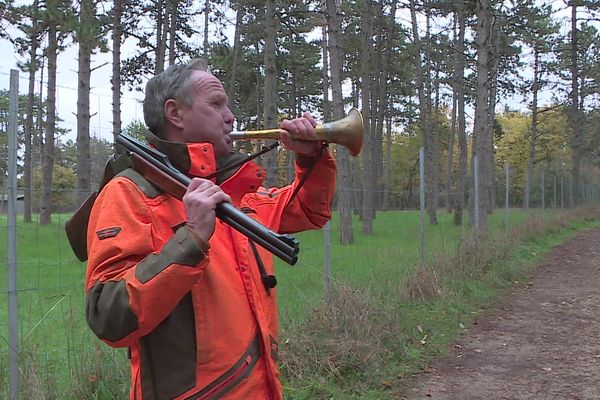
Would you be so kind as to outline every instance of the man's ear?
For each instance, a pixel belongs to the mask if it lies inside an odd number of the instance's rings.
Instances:
[[[169,99],[165,102],[163,110],[166,121],[165,121],[178,128],[183,128],[183,114],[180,103],[174,99]]]

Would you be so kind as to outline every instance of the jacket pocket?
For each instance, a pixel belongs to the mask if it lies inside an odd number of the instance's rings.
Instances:
[[[258,334],[253,340],[247,350],[233,366],[227,371],[204,388],[199,391],[188,396],[185,400],[215,400],[220,399],[239,384],[243,380],[248,377],[254,368],[260,356],[260,337]]]

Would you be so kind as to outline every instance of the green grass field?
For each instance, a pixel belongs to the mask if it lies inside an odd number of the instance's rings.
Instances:
[[[23,399],[118,399],[127,397],[129,382],[125,350],[111,350],[91,334],[85,323],[83,287],[86,266],[77,260],[70,250],[63,227],[68,216],[56,214],[50,226],[18,223],[18,281],[21,387]],[[357,290],[363,290],[375,299],[390,297],[419,266],[419,216],[417,212],[398,212],[378,213],[374,226],[374,234],[367,236],[361,233],[360,221],[354,220],[354,245],[339,245],[338,223],[335,217],[331,224],[331,259],[333,288],[349,286]],[[324,258],[324,231],[314,231],[295,235],[301,242],[300,260],[293,268],[279,261],[277,267],[278,290],[283,343],[295,339],[314,318],[315,310],[323,310],[325,289]],[[428,336],[425,342],[443,345],[459,330],[458,323],[450,329],[442,327],[448,322],[439,315],[467,315],[477,308],[477,302],[485,303],[495,295],[485,284],[478,285],[479,280],[476,276],[472,281],[461,283],[454,281],[448,285],[465,285],[456,293],[467,291],[474,293],[478,301],[465,306],[461,297],[453,295],[438,303],[403,302],[401,312],[406,323],[402,328],[413,338],[425,336],[424,329],[444,331],[444,337]],[[359,385],[361,396],[334,397],[347,382],[338,380],[340,375],[333,374],[331,378],[316,380],[308,375],[311,385],[296,376],[286,379],[286,398],[379,398],[390,389],[387,385]],[[450,215],[440,211],[438,226],[426,225],[426,251],[428,264],[435,265],[439,257],[452,257],[461,239],[471,235],[468,228],[454,226]],[[5,260],[0,266],[0,325],[0,397],[8,398],[8,363],[7,266]],[[411,370],[421,362],[439,351],[437,346],[430,352],[426,346],[411,346],[410,341],[402,343],[402,350],[393,355],[385,369]],[[6,217],[0,220],[0,258],[7,260]],[[503,232],[504,212],[489,216],[490,232]],[[509,213],[509,226],[516,227],[526,218],[520,210]],[[392,303],[380,302],[377,307],[398,311]],[[556,213],[548,211],[541,217],[549,218]],[[351,375],[343,375],[345,379],[353,379]]]

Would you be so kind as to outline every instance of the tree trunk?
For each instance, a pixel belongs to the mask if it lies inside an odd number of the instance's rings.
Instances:
[[[32,172],[33,168],[32,157],[33,118],[35,95],[35,79],[37,67],[37,55],[38,41],[37,37],[38,29],[38,18],[37,13],[39,1],[35,0],[33,4],[32,16],[31,45],[29,52],[30,56],[29,73],[28,91],[25,127],[24,131],[25,141],[24,168],[24,223],[32,223],[32,200],[31,196],[32,190]]]
[[[331,72],[331,80],[333,107],[333,118],[337,120],[343,118],[344,114],[342,88],[342,65],[343,56],[341,44],[341,24],[340,15],[336,0],[326,0],[326,10],[327,24],[329,33],[328,36]],[[351,192],[350,187],[351,182],[350,177],[350,170],[349,155],[347,149],[342,146],[336,146],[336,150],[338,166],[338,178],[337,180],[338,204],[340,216],[340,243],[345,244],[353,243]]]
[[[89,130],[90,124],[90,88],[91,66],[91,55],[95,38],[84,25],[88,27],[93,24],[95,13],[94,4],[92,0],[81,0],[80,5],[80,15],[78,65],[78,89],[77,112],[77,184],[78,204],[82,204],[91,192],[91,173],[90,134]]]
[[[533,96],[532,107],[532,120],[530,138],[530,147],[524,194],[524,207],[526,214],[528,214],[530,205],[530,196],[533,179],[533,172],[535,164],[536,154],[537,134],[538,111],[539,69],[539,52],[537,48],[534,51],[534,73],[532,87]]]
[[[122,17],[123,9],[122,0],[115,0],[113,8],[113,25],[112,30],[113,34],[112,41],[113,46],[112,63],[112,76],[111,80],[112,88],[112,105],[113,127],[113,135],[115,143],[117,137],[121,132],[122,127],[121,116],[121,82],[120,78],[121,72],[121,45],[123,28],[122,27]]]
[[[169,15],[165,8],[165,2],[170,0],[159,0],[156,10],[157,15],[156,32],[156,55],[155,74],[161,73],[164,69],[166,50],[167,45],[166,41],[169,28]]]
[[[451,127],[447,145],[447,166],[446,170],[447,174],[446,181],[446,198],[445,200],[447,213],[451,213],[453,205],[452,192],[452,188],[454,187],[453,180],[454,145],[455,143],[457,119],[457,99],[456,82],[457,78],[455,75],[452,79],[452,106]],[[457,37],[457,29],[458,21],[455,13],[453,21],[453,40],[456,47]],[[453,59],[454,70],[456,71],[456,67],[458,56],[454,48]]]
[[[373,164],[374,158],[374,141],[371,135],[371,83],[370,62],[372,55],[371,49],[373,45],[371,39],[373,34],[371,17],[372,11],[370,0],[366,0],[364,4],[363,16],[361,28],[362,34],[361,65],[362,87],[361,98],[365,137],[362,151],[363,169],[364,170],[362,184],[363,189],[362,210],[362,232],[370,235],[373,231],[374,203],[374,168]]]
[[[235,106],[234,99],[237,94],[236,90],[237,84],[238,61],[240,52],[241,42],[242,19],[243,15],[243,8],[240,4],[239,7],[236,11],[236,22],[234,35],[233,54],[232,66],[230,75],[229,90],[229,108],[233,111]]]
[[[323,58],[322,67],[323,91],[323,104],[322,108],[324,121],[331,121],[331,113],[329,95],[330,85],[329,74],[329,59],[328,46],[329,44],[327,36],[327,27],[324,23],[321,28],[322,38],[322,60]],[[321,6],[324,10],[326,6],[325,0],[322,0]]]
[[[385,121],[386,130],[385,163],[383,161],[383,151],[382,146],[383,140],[379,140],[378,148],[381,154],[377,157],[383,179],[382,209],[386,211],[389,207],[389,193],[391,186],[391,175],[390,171],[391,155],[391,118],[386,118],[386,114],[388,107],[387,96],[388,98],[388,82],[390,73],[389,70],[391,54],[395,37],[396,27],[395,18],[397,7],[397,1],[392,1],[389,18],[384,25],[386,26],[387,38],[385,45],[386,48],[383,56],[378,95],[379,99],[378,120],[377,128],[383,139],[383,126]]]
[[[431,72],[433,69],[431,53],[431,37],[430,33],[431,17],[431,5],[425,2],[426,12],[426,39],[424,48],[425,64],[425,91],[427,110],[427,117],[429,120],[429,146],[425,146],[426,162],[426,170],[431,171],[426,174],[426,189],[429,194],[428,199],[426,196],[426,205],[428,216],[432,225],[437,225],[437,208],[439,203],[440,149],[440,140],[439,127],[437,123],[437,119],[433,120],[433,110],[437,110],[439,106],[437,98],[433,109],[431,103],[433,96],[433,89],[431,77]]]
[[[275,128],[277,124],[277,80],[276,57],[276,35],[275,4],[275,0],[266,0],[265,7],[266,12],[264,24],[265,26],[265,43],[264,54],[265,74],[264,91],[265,89],[264,100],[264,125],[265,129]],[[264,160],[267,173],[266,186],[275,186],[277,183],[278,172],[277,163],[277,151],[271,151],[265,155]]]
[[[169,0],[168,4],[169,4],[170,23],[169,26],[169,66],[174,65],[176,60],[177,52],[176,46],[177,24],[178,0]]]
[[[465,17],[464,0],[458,0],[456,3],[457,10],[458,32],[458,36],[456,44],[456,63],[454,71],[455,81],[455,89],[457,100],[457,131],[459,147],[459,163],[455,180],[457,184],[457,191],[454,203],[454,225],[462,225],[464,207],[466,196],[467,169],[468,151],[466,132],[465,107],[465,81],[464,77],[465,63],[465,34],[466,24]]]
[[[488,169],[490,173],[490,177],[489,181],[490,185],[489,201],[487,205],[487,210],[488,214],[492,214],[496,206],[496,182],[495,165],[494,142],[495,109],[497,101],[497,88],[499,63],[500,35],[499,28],[497,24],[493,30],[494,44],[491,48],[492,64],[492,69],[490,75],[490,91],[489,102],[490,102],[487,126],[488,126],[487,145],[489,152],[487,161]]]
[[[211,1],[207,0],[205,1],[204,14],[204,31],[203,52],[205,57],[208,57],[209,45],[209,30],[208,28],[209,24],[210,2]]]
[[[447,154],[448,152],[446,170],[447,174],[446,181],[446,210],[448,214],[452,212],[453,203],[452,188],[454,187],[453,176],[454,150],[457,127],[457,95],[456,90],[453,89],[452,100],[452,107],[451,126],[447,146]]]
[[[571,7],[571,84],[572,82],[570,122],[572,133],[572,160],[570,196],[570,206],[574,207],[580,204],[580,193],[579,188],[581,160],[582,156],[582,117],[579,104],[578,49],[577,12],[577,2],[573,1]]]
[[[48,26],[48,46],[47,50],[48,58],[48,90],[46,131],[43,154],[42,185],[41,207],[40,214],[40,225],[46,225],[51,223],[52,205],[51,199],[54,146],[54,142],[56,106],[56,82],[57,62],[58,44],[56,23],[51,20]],[[52,11],[52,5],[48,3],[48,8]],[[56,10],[56,5],[53,9]]]
[[[382,207],[386,211],[390,209],[390,202],[391,180],[391,157],[392,135],[392,125],[391,116],[386,119],[386,136],[385,159],[384,168],[383,172],[384,188]]]
[[[416,15],[415,0],[410,0],[410,7],[412,26],[413,39],[415,51],[415,71],[417,83],[417,88],[419,100],[419,118],[422,131],[424,152],[426,156],[425,169],[425,201],[426,207],[431,224],[437,224],[435,205],[433,201],[435,188],[434,185],[434,171],[432,162],[433,152],[432,148],[433,144],[432,139],[430,99],[428,97],[426,83],[424,79],[425,73],[422,68],[421,51],[421,45],[418,30],[418,24]]]
[[[385,49],[387,45],[386,39],[387,29],[386,24],[387,20],[384,17],[384,6],[382,2],[371,2],[371,14],[375,17],[370,23],[373,33],[376,41],[371,52],[372,56],[369,65],[370,76],[371,118],[370,130],[371,142],[371,157],[372,181],[371,185],[373,206],[372,217],[375,220],[377,208],[381,208],[382,196],[382,187],[380,178],[383,170],[383,124],[386,107],[386,86],[387,79],[384,56],[387,53]]]
[[[474,226],[475,232],[479,235],[484,234],[487,224],[487,205],[489,201],[490,185],[490,174],[489,167],[486,162],[489,158],[489,153],[492,149],[488,147],[488,140],[487,136],[489,131],[487,127],[489,112],[489,95],[490,91],[489,80],[489,60],[490,50],[491,16],[492,18],[490,0],[479,0],[477,8],[477,21],[476,38],[477,60],[476,94],[474,128],[474,143],[475,153],[479,160],[478,187],[479,185],[479,205],[473,205],[478,207],[478,217],[477,226]]]

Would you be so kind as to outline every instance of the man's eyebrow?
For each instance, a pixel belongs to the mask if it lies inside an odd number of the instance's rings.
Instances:
[[[228,99],[228,97],[226,93],[222,91],[214,91],[210,94],[209,99],[212,100],[218,100],[225,101],[225,103]]]

